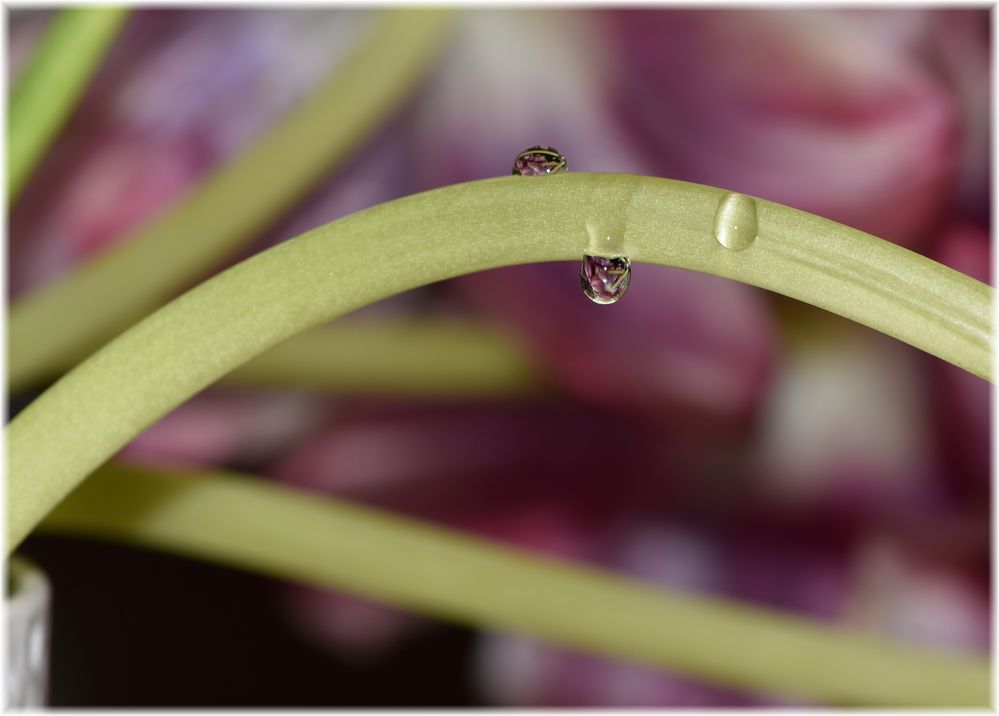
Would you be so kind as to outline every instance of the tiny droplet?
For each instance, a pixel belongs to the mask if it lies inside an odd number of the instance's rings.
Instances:
[[[514,161],[512,175],[530,176],[552,174],[567,170],[567,162],[565,157],[554,148],[542,146],[535,146],[520,152]]]
[[[625,293],[630,285],[631,275],[631,260],[627,257],[605,257],[584,255],[580,270],[580,281],[583,291],[588,298],[595,303],[603,305],[616,303]]]
[[[742,250],[751,245],[758,235],[758,225],[756,203],[751,197],[737,193],[727,193],[720,201],[715,217],[714,229],[717,240],[725,247],[732,250]]]

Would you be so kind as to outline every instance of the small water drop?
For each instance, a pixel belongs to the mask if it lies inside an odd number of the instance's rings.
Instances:
[[[630,285],[631,275],[631,260],[627,257],[607,257],[584,255],[580,270],[580,281],[583,291],[588,298],[595,303],[603,305],[616,303],[625,293]]]
[[[523,151],[516,157],[512,172],[513,175],[530,176],[552,174],[567,170],[567,162],[565,157],[554,148],[542,146],[535,146]]]
[[[725,247],[732,250],[742,250],[751,245],[758,235],[758,225],[756,203],[751,197],[737,193],[727,193],[720,201],[715,217],[714,229],[717,240]]]

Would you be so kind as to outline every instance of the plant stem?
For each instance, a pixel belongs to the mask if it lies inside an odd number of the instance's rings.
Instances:
[[[102,468],[49,516],[43,526],[47,531],[109,539],[164,550],[321,587],[342,588],[430,615],[489,628],[524,633],[613,657],[619,657],[731,686],[791,695],[836,705],[923,706],[987,705],[991,671],[986,660],[958,653],[941,653],[824,625],[769,609],[741,605],[720,599],[659,590],[603,571],[533,554],[369,508],[299,492],[257,479],[216,473],[179,475],[112,464]]]
[[[11,92],[7,133],[8,158],[7,173],[7,205],[13,203],[36,165],[72,110],[120,29],[128,13],[126,8],[91,8],[79,7],[60,11],[52,21],[28,65]]]
[[[346,393],[467,397],[516,395],[541,388],[544,383],[539,371],[518,344],[496,329],[466,320],[415,318],[366,318],[335,322],[324,328],[295,335],[224,376],[222,380],[226,385],[306,388]]]
[[[125,332],[52,386],[13,420],[8,429],[8,549],[13,549],[70,490],[151,423],[238,366],[294,334],[388,296],[445,278],[510,264],[577,259],[584,253],[600,253],[607,236],[616,240],[615,249],[637,261],[679,266],[743,281],[800,299],[877,329],[987,378],[991,369],[991,287],[909,251],[848,227],[770,202],[757,200],[758,238],[740,252],[725,248],[714,238],[714,218],[725,191],[671,180],[628,175],[576,173],[539,178],[507,177],[450,186],[376,206],[318,228],[250,258],[199,285]]]
[[[409,95],[435,59],[449,25],[448,11],[390,10],[381,18],[370,40],[307,99],[261,139],[212,174],[173,210],[142,228],[132,236],[67,276],[17,302],[11,311],[9,326],[9,385],[15,390],[56,374],[59,366],[79,361],[215,265],[275,220],[384,122],[385,118]]]
[[[341,321],[294,335],[222,377],[220,383],[225,386],[306,389],[335,392],[339,394],[448,397],[514,396],[544,389],[548,381],[520,343],[504,331],[484,323],[461,318],[425,316],[373,316]],[[68,361],[58,366],[63,372],[74,366]]]

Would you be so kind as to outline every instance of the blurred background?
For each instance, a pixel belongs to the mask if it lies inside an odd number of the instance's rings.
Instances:
[[[604,567],[671,589],[730,597],[928,646],[988,653],[990,628],[990,390],[987,382],[869,329],[759,289],[677,269],[636,265],[629,294],[611,308],[591,305],[578,289],[577,264],[542,264],[487,272],[411,291],[341,320],[357,326],[443,323],[490,337],[510,377],[480,390],[342,379],[332,390],[258,383],[212,386],[126,447],[123,458],[152,465],[228,467],[483,535],[503,542]],[[535,144],[552,145],[567,156],[570,171],[628,172],[710,184],[780,202],[862,229],[990,283],[990,29],[987,9],[919,10],[458,10],[428,69],[389,113],[282,216],[201,277],[314,226],[387,200],[446,184],[508,174],[516,153]],[[55,594],[50,701],[55,706],[305,705],[726,706],[793,703],[781,695],[741,692],[504,634],[461,628],[339,592],[322,591],[138,549],[34,535],[21,550],[48,571]],[[307,98],[368,40],[380,12],[361,10],[143,10],[132,11],[86,91],[10,211],[7,296],[12,305],[114,247],[174,206]],[[48,10],[11,10],[7,62],[15,82],[53,17]],[[42,392],[52,377],[10,392],[11,416]]]

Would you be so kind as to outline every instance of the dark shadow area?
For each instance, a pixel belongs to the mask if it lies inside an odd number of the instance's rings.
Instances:
[[[49,701],[53,707],[92,707],[467,706],[480,705],[469,677],[474,635],[470,630],[441,625],[409,640],[380,659],[363,664],[346,663],[301,639],[289,625],[283,613],[278,584],[271,579],[175,557],[116,545],[35,535],[18,551],[46,570],[53,585],[53,633]]]

